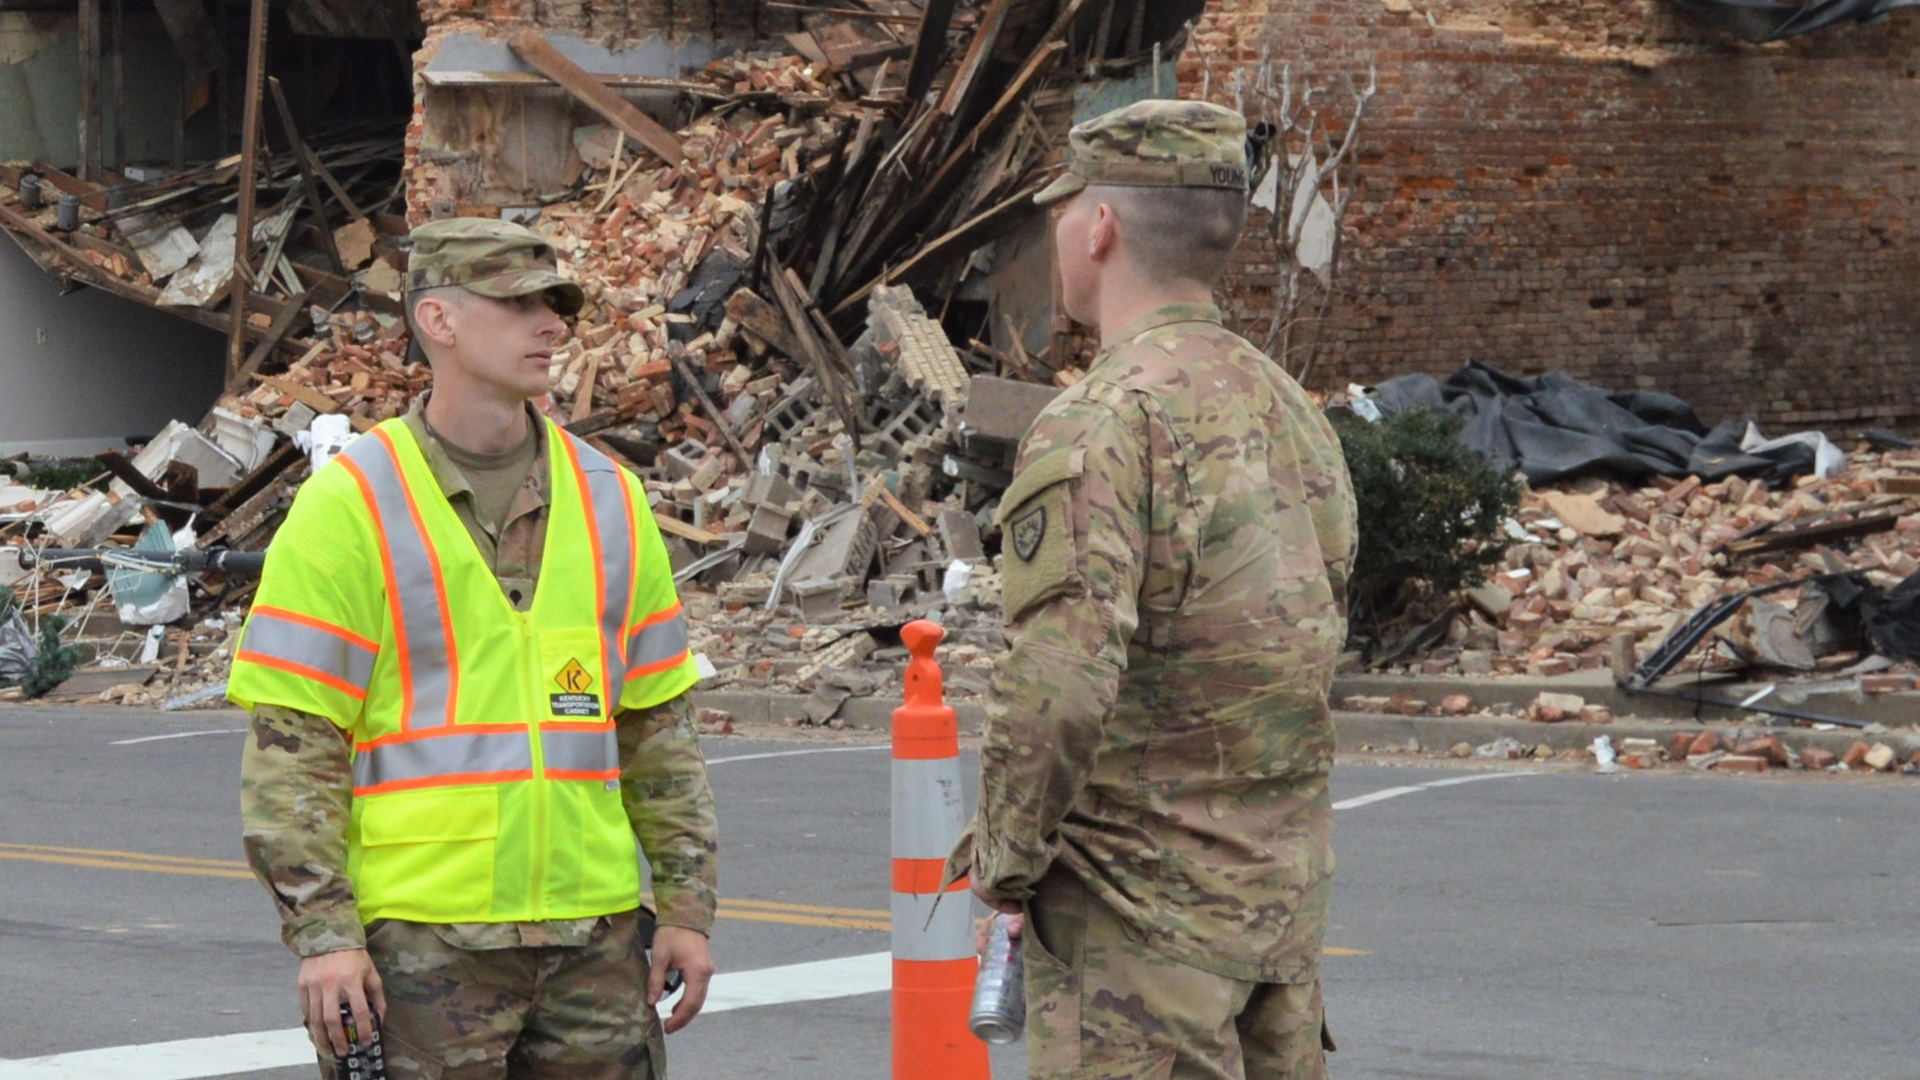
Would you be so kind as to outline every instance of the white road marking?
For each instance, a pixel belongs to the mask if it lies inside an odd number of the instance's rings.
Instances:
[[[211,735],[219,735],[245,733],[245,729],[222,729],[184,732],[162,735],[142,737],[111,742],[109,746],[123,746],[165,740]]]
[[[90,1050],[0,1062],[0,1080],[198,1080],[266,1069],[303,1067],[315,1061],[305,1030],[298,1028]],[[840,998],[887,991],[891,987],[892,953],[879,953],[715,975],[702,1015],[773,1005]],[[1350,810],[1422,791],[1484,781],[1538,775],[1533,771],[1481,773],[1380,790],[1332,804],[1334,810]],[[831,753],[870,752],[891,749],[880,745],[820,748],[741,755],[711,760],[709,764]],[[180,733],[114,742],[119,745],[204,735],[241,733],[224,730]]]
[[[1334,810],[1348,810],[1427,790],[1485,781],[1541,775],[1534,771],[1490,772],[1443,779],[1415,785],[1390,788],[1343,800],[1331,805]]]
[[[73,1052],[30,1059],[0,1061],[0,1080],[194,1080],[268,1069],[313,1066],[315,1054],[303,1028],[290,1029]],[[763,1006],[838,998],[887,991],[891,986],[891,953],[880,953],[716,975],[701,1015]]]
[[[819,754],[882,751],[889,750],[891,746],[882,744],[844,747],[833,747],[750,754],[708,760],[707,764],[711,765],[732,762],[760,760]]]

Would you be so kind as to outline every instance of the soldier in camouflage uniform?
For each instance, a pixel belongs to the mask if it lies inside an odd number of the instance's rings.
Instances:
[[[380,1014],[390,1075],[403,1078],[564,1077],[570,1080],[644,1080],[664,1076],[663,1029],[654,1007],[669,969],[682,971],[688,987],[665,1027],[677,1031],[699,1012],[713,968],[707,943],[716,905],[716,825],[695,725],[683,695],[655,708],[616,715],[621,801],[649,864],[660,919],[649,968],[639,910],[591,918],[515,923],[427,924],[381,918],[363,928],[348,867],[348,825],[353,790],[351,717],[316,716],[262,701],[252,703],[252,731],[243,762],[242,803],[247,860],[277,903],[286,944],[302,959],[299,983],[305,1017],[328,1074],[332,1056],[349,1048],[339,1020],[339,1002],[351,1002],[361,1033]],[[516,343],[544,338],[547,349],[584,298],[579,286],[558,274],[551,246],[529,229],[496,221],[465,219],[425,225],[413,233],[407,308],[415,338],[436,365],[436,398],[421,400],[405,419],[437,483],[516,612],[532,608],[551,505],[548,434],[526,403],[546,391],[546,366],[519,354]],[[292,521],[275,545],[328,545],[325,529],[300,534]],[[512,355],[489,355],[503,341]]]
[[[1317,1080],[1326,1074],[1319,963],[1333,866],[1328,775],[1335,745],[1326,697],[1345,632],[1343,592],[1355,545],[1355,504],[1337,439],[1313,402],[1277,364],[1225,327],[1210,299],[1244,223],[1248,185],[1242,116],[1197,102],[1145,101],[1083,123],[1071,132],[1071,169],[1037,199],[1057,207],[1055,242],[1066,311],[1100,330],[1103,349],[1086,376],[1043,411],[1023,440],[1012,485],[1002,500],[1004,606],[1011,649],[995,670],[983,747],[980,810],[948,867],[1025,932],[1030,1066],[1033,1080]]]

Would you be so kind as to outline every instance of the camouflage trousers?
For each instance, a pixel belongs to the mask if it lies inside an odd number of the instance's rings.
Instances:
[[[429,925],[397,921],[377,922],[368,937],[368,950],[383,982],[388,1007],[381,1033],[390,1078],[404,1080],[665,1080],[665,1060],[662,1022],[644,1000],[648,970],[636,912],[626,912],[597,928],[588,944],[577,947],[527,947],[475,950],[452,947]]]
[[[1030,1080],[1327,1080],[1323,1007],[1319,982],[1295,985],[1247,982],[1216,975],[1168,958],[1142,943],[1104,903],[1091,897],[1074,876],[1057,870],[1044,879],[1030,905],[1025,957]]]

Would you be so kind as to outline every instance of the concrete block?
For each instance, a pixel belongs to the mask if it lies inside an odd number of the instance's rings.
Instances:
[[[863,582],[879,541],[877,531],[869,515],[856,512],[843,517],[829,526],[794,567],[792,580],[853,578]]]
[[[780,505],[769,503],[760,506],[755,510],[748,524],[744,550],[749,555],[773,554],[786,549],[793,516]]]
[[[749,506],[758,507],[768,504],[784,507],[799,500],[800,492],[785,479],[777,475],[755,473],[749,478],[742,499]]]
[[[687,439],[678,445],[663,452],[660,459],[668,473],[674,480],[688,480],[698,472],[707,454],[707,447],[697,440]]]
[[[962,412],[961,431],[965,439],[1017,445],[1038,414],[1062,391],[1057,388],[986,376],[976,376],[970,384],[966,407]]]
[[[940,514],[937,523],[938,532],[948,560],[973,561],[985,559],[985,554],[978,523],[972,515],[960,510],[948,509]]]

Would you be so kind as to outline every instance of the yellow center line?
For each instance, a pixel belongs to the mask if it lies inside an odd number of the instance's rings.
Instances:
[[[0,842],[0,852],[16,852],[73,855],[92,857],[110,857],[141,862],[245,870],[248,866],[242,861],[192,858],[113,850],[61,847]]]
[[[179,857],[104,849],[79,848],[0,842],[0,859],[132,872],[252,880],[253,876],[243,861]],[[891,929],[889,910],[860,909],[747,899],[721,899],[716,915],[724,919],[885,933]],[[1322,955],[1334,957],[1360,957],[1373,955],[1367,950],[1327,946]]]
[[[250,880],[254,875],[244,870],[231,870],[206,867],[160,864],[146,864],[117,860],[95,859],[64,855],[35,853],[0,850],[0,859],[28,861],[52,864],[184,876],[198,876]]]

